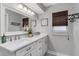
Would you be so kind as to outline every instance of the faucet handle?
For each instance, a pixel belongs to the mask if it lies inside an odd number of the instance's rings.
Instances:
[[[10,37],[10,41],[12,42],[12,37]]]

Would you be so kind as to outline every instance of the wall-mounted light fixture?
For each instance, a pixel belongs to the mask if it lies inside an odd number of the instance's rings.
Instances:
[[[25,12],[30,15],[35,15],[35,13],[30,9],[22,4],[18,4],[18,8],[22,10],[24,12]]]

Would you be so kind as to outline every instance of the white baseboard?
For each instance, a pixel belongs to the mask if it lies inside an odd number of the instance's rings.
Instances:
[[[68,56],[70,55],[65,55],[65,54],[53,51],[48,50],[47,53],[49,53],[53,55],[60,56]]]
[[[53,55],[57,55],[55,51],[52,51],[48,50],[47,53],[49,53]]]

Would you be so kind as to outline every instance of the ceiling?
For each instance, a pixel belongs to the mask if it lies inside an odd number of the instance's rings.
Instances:
[[[36,3],[24,3],[25,5],[38,14],[44,13],[44,10],[40,8],[38,4]]]
[[[49,7],[55,5],[57,3],[43,3],[43,4],[45,7]]]
[[[25,5],[38,14],[38,15],[43,13],[50,7],[56,4],[57,3],[24,3]]]

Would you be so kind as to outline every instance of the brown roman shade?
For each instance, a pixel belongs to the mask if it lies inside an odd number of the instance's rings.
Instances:
[[[57,12],[52,14],[52,26],[67,26],[68,24],[68,11],[67,10],[65,11]]]

